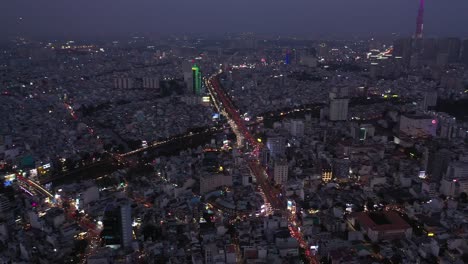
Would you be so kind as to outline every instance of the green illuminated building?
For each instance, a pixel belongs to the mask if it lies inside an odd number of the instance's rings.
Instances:
[[[192,66],[193,82],[193,93],[196,95],[201,95],[202,91],[202,78],[201,73],[199,68],[196,64]]]

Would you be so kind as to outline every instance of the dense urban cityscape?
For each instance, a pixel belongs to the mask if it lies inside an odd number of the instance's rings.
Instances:
[[[171,34],[156,36],[141,34],[110,39],[39,39],[18,34],[0,44],[0,263],[84,263],[93,264],[128,263],[321,263],[325,264],[348,263],[468,263],[468,40],[461,36],[427,36],[424,31],[425,0],[418,0],[418,13],[414,15],[417,27],[412,35],[396,34],[374,38],[322,39],[300,36],[246,32],[219,35]]]

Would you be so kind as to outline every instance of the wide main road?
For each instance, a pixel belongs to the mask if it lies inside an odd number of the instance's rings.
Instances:
[[[259,186],[265,195],[266,203],[271,205],[274,210],[278,211],[287,217],[289,215],[286,209],[286,201],[283,200],[278,191],[273,185],[271,180],[265,170],[260,164],[258,157],[259,150],[261,149],[262,145],[254,139],[243,120],[239,114],[239,110],[235,108],[231,100],[224,91],[220,83],[218,75],[214,75],[206,80],[206,85],[213,100],[219,111],[225,115],[229,122],[233,127],[233,132],[239,137],[246,139],[246,142],[249,148],[253,149],[253,155],[251,155],[247,158],[247,162],[251,171],[256,178]],[[307,243],[303,238],[297,223],[290,221],[289,228],[292,236],[297,240],[300,247],[304,249],[307,259],[311,263],[318,263],[314,255],[312,255]],[[288,217],[288,220],[293,220],[292,217]]]

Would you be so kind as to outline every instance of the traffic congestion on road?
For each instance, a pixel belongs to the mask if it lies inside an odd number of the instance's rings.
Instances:
[[[260,163],[258,156],[260,149],[263,147],[261,143],[255,140],[246,125],[244,120],[240,117],[239,112],[235,107],[222,88],[219,79],[219,75],[214,75],[206,80],[206,85],[214,102],[220,112],[224,114],[229,121],[235,134],[239,138],[245,139],[248,152],[245,156],[245,160],[249,166],[251,172],[255,177],[265,200],[265,204],[273,210],[288,218],[290,235],[297,240],[300,247],[304,250],[306,258],[310,263],[318,263],[316,256],[312,254],[308,244],[304,239],[299,226],[296,220],[295,212],[288,211],[286,207],[286,202],[281,193],[274,185],[267,173],[265,169]]]

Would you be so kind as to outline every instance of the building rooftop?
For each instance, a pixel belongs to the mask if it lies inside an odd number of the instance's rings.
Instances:
[[[372,213],[364,212],[358,212],[351,215],[358,220],[360,224],[366,227],[376,231],[385,231],[401,229],[407,229],[412,227],[401,217],[396,212],[392,211],[388,211],[386,212],[370,212]]]

